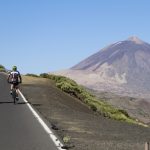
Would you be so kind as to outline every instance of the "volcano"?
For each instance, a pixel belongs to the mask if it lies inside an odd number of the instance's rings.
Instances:
[[[133,96],[147,98],[150,96],[150,44],[143,41],[137,37],[133,36],[126,40],[117,42],[110,45],[102,49],[96,53],[69,69],[64,71],[60,71],[60,72],[56,74],[60,74],[71,78],[78,82],[80,84],[97,91],[103,91],[112,92],[121,95]]]

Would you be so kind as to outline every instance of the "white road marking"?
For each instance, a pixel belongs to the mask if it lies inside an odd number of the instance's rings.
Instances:
[[[24,96],[19,89],[19,93],[24,101],[25,103],[26,101],[27,105],[35,117],[39,122],[50,137],[58,149],[59,150],[66,150],[61,148],[63,145],[54,134],[42,119],[33,108],[28,102]]]

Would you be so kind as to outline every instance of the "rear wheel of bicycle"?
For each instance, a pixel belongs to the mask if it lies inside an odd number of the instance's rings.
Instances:
[[[13,101],[14,99],[14,104],[16,104],[16,89],[13,89],[12,93]]]

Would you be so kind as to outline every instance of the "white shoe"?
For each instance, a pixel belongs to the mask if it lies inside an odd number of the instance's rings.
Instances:
[[[11,96],[12,94],[12,89],[10,92]]]

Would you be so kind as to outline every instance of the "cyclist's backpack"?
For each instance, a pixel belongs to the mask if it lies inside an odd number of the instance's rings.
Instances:
[[[11,73],[11,81],[14,83],[18,83],[19,72],[15,71],[14,71],[12,72]]]

